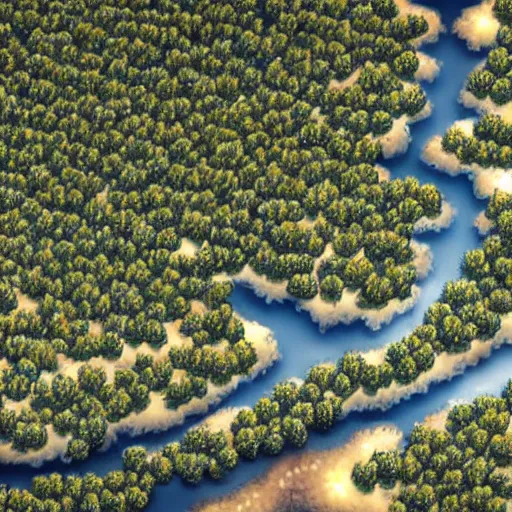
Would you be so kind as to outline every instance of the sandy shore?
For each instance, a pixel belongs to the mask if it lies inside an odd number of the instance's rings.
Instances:
[[[386,410],[395,404],[418,393],[426,393],[431,385],[438,382],[450,380],[455,376],[464,372],[467,367],[475,366],[483,359],[489,357],[493,350],[512,342],[512,314],[502,316],[501,327],[494,337],[488,341],[473,340],[468,351],[461,353],[442,353],[437,356],[434,365],[429,371],[422,373],[416,381],[407,385],[403,385],[393,382],[389,388],[380,389],[375,395],[368,395],[360,388],[344,402],[344,414],[346,415],[353,411],[380,410]],[[386,347],[380,349],[385,351]]]
[[[441,68],[440,62],[436,59],[422,52],[417,52],[417,56],[419,60],[419,67],[414,76],[415,80],[419,82],[425,81],[431,83],[436,79],[440,72]]]
[[[229,383],[223,386],[216,386],[209,382],[206,396],[200,399],[195,398],[174,410],[167,408],[162,394],[150,392],[150,405],[143,411],[139,413],[132,413],[117,423],[109,424],[104,449],[117,440],[118,434],[128,434],[134,436],[148,432],[162,431],[183,423],[187,417],[207,413],[210,406],[217,404],[226,396],[237,388],[240,383],[250,381],[266,371],[279,357],[277,342],[269,329],[257,323],[242,319],[244,324],[247,339],[253,343],[258,359],[249,375],[245,376],[239,375],[233,376]],[[49,436],[48,443],[41,449],[36,451],[32,450],[22,454],[12,448],[10,444],[0,442],[0,463],[29,464],[36,467],[47,461],[61,457],[63,461],[69,436],[62,437],[55,433],[51,425],[47,428]]]
[[[307,311],[314,322],[319,324],[319,329],[323,331],[340,323],[349,324],[357,320],[363,320],[369,328],[376,330],[391,322],[396,315],[402,314],[412,308],[419,298],[421,291],[417,285],[412,286],[410,296],[402,301],[397,298],[390,300],[384,307],[374,309],[359,307],[360,290],[355,290],[344,289],[340,300],[334,303],[327,302],[321,298],[320,294],[309,300],[298,299],[290,295],[287,290],[287,280],[272,281],[265,276],[258,274],[247,264],[238,274],[232,276],[233,281],[252,289],[257,296],[264,299],[269,304],[275,301],[281,303],[286,300],[294,302],[298,311]],[[424,217],[418,220],[415,226],[415,232],[420,233],[427,231],[439,231],[448,227],[452,222],[457,212],[448,202],[443,201],[441,213],[438,217],[431,219]],[[413,239],[410,244],[414,254],[413,261],[419,280],[426,278],[433,265],[433,256],[428,246]],[[323,254],[315,262],[315,273],[322,260],[329,258],[333,253],[331,244],[327,244]]]
[[[453,222],[458,211],[449,203],[445,199],[442,202],[440,215],[432,219],[425,216],[419,219],[414,225],[414,233],[421,233],[429,231],[439,232],[444,229],[447,229]]]
[[[399,448],[403,437],[401,432],[393,426],[366,430],[358,433],[342,447],[322,452],[308,452],[287,457],[273,465],[267,473],[224,498],[201,504],[193,509],[196,512],[219,512],[223,511],[250,512],[273,512],[279,510],[293,510],[294,504],[306,506],[311,510],[320,510],[324,512],[385,512],[399,489],[398,484],[393,490],[384,490],[378,484],[374,492],[365,494],[359,491],[352,481],[351,474],[355,462],[367,462],[375,451],[391,450]]]
[[[453,33],[457,34],[459,38],[465,40],[469,49],[477,51],[484,47],[489,47],[495,44],[500,24],[494,15],[493,11],[494,1],[485,1],[480,4],[464,9],[460,17],[455,20],[453,27]]]
[[[390,159],[403,154],[407,151],[411,140],[410,130],[409,125],[426,119],[431,116],[433,108],[431,103],[427,102],[424,108],[415,116],[403,115],[394,121],[390,131],[383,135],[373,138],[373,140],[380,142],[382,155],[384,159]]]
[[[487,217],[485,211],[481,211],[476,218],[473,225],[477,228],[479,235],[484,236],[488,235],[491,230],[493,226],[493,222]]]
[[[473,183],[473,189],[477,198],[485,198],[491,196],[496,189],[512,194],[512,175],[509,169],[498,167],[491,167],[485,168],[477,164],[462,164],[455,154],[445,152],[442,147],[442,136],[434,136],[426,145],[421,156],[424,161],[438,170],[454,176],[461,174],[468,174]],[[473,120],[466,120],[455,123],[455,125],[469,127]]]
[[[505,122],[512,122],[512,102],[509,102],[503,105],[496,105],[490,97],[488,97],[482,100],[477,98],[470,92],[465,89],[461,91],[459,98],[459,102],[467,108],[471,108],[482,114],[489,113],[499,115]]]
[[[434,43],[438,41],[440,34],[446,30],[442,23],[440,14],[436,10],[411,2],[408,0],[394,0],[399,9],[401,17],[411,14],[424,17],[428,24],[428,31],[423,35],[413,41],[413,44],[418,48],[424,44]]]

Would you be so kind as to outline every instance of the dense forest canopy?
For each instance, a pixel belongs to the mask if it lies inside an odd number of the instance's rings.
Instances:
[[[430,185],[421,186],[413,179],[380,184],[373,164],[380,149],[373,137],[388,132],[397,116],[417,114],[426,104],[425,95],[418,86],[402,82],[413,77],[419,62],[409,41],[428,30],[424,19],[413,16],[396,18],[397,10],[392,2],[334,2],[191,2],[129,2],[124,7],[97,2],[70,5],[53,2],[2,5],[2,82],[0,92],[3,119],[0,152],[5,169],[2,180],[8,239],[7,257],[25,269],[25,290],[35,297],[51,296],[69,303],[78,318],[100,318],[125,337],[159,342],[165,337],[160,322],[186,315],[188,299],[205,296],[210,275],[223,271],[233,274],[249,262],[256,271],[277,280],[289,279],[289,292],[300,299],[316,296],[319,287],[312,273],[314,261],[332,241],[336,254],[320,272],[322,297],[338,301],[344,287],[362,288],[365,302],[380,305],[395,297],[406,298],[415,279],[408,242],[416,219],[440,213],[440,193]],[[204,245],[194,262],[172,255],[182,236]],[[330,80],[341,79],[362,67],[359,83],[345,90],[329,89]],[[171,293],[145,291],[168,269]],[[309,231],[296,223],[307,215],[319,221]],[[364,247],[365,259],[355,264],[352,258]],[[21,219],[29,223],[24,230],[11,232]],[[320,107],[323,121],[312,119],[313,108]],[[119,328],[119,315],[133,320]],[[221,302],[227,292],[212,293]]]
[[[371,492],[377,483],[386,488],[393,488],[397,482],[401,483],[398,496],[389,507],[389,512],[415,512],[433,510],[456,512],[460,511],[505,512],[507,508],[507,501],[512,498],[512,483],[509,472],[512,461],[512,436],[509,428],[512,403],[512,382],[510,380],[499,399],[491,396],[480,396],[471,403],[456,405],[448,411],[444,429],[418,424],[411,433],[405,451],[375,452],[367,464],[356,464],[352,476],[355,483],[364,492]]]
[[[378,137],[391,129],[396,118],[416,115],[426,106],[426,96],[413,79],[419,64],[413,41],[429,29],[424,18],[413,15],[401,16],[391,0],[265,1],[72,1],[4,1],[0,6],[0,284],[0,355],[6,358],[0,389],[6,400],[26,402],[22,412],[3,406],[0,410],[0,436],[21,452],[45,446],[50,424],[58,436],[69,435],[68,458],[83,459],[104,442],[108,425],[147,408],[154,393],[162,395],[171,410],[207,394],[208,385],[224,386],[233,376],[249,374],[257,359],[255,347],[227,301],[234,285],[212,278],[221,273],[234,274],[247,265],[274,280],[286,280],[289,294],[306,300],[319,294],[327,302],[339,301],[345,288],[361,291],[361,305],[378,308],[394,298],[407,298],[416,279],[410,242],[416,220],[440,214],[441,195],[433,185],[421,185],[413,178],[380,182],[374,164],[381,151]],[[163,361],[140,353],[132,367],[117,369],[112,380],[103,369],[84,364],[76,377],[59,371],[59,356],[85,362],[92,358],[119,359],[126,345],[137,346],[145,342],[157,349],[169,342],[165,325],[174,321],[191,344],[172,347]],[[19,291],[40,303],[35,312],[17,308]],[[314,263],[331,243],[335,253],[313,273]],[[178,250],[185,237],[200,247],[194,256]],[[358,82],[345,88],[335,85],[358,69]],[[195,312],[192,302],[201,301],[208,311]],[[100,333],[91,332],[91,321],[101,325]]]
[[[0,370],[0,437],[18,452],[41,449],[48,441],[48,429],[68,438],[67,458],[81,460],[103,445],[109,426],[148,407],[153,393],[163,397],[169,410],[205,396],[209,385],[225,386],[233,376],[249,374],[257,359],[254,345],[228,301],[234,284],[216,277],[236,274],[246,266],[274,281],[287,281],[287,291],[298,299],[340,300],[344,289],[360,290],[361,306],[374,308],[409,296],[416,278],[411,242],[415,222],[424,217],[435,218],[441,211],[441,195],[435,187],[412,179],[380,181],[375,163],[381,152],[379,137],[389,132],[399,117],[413,118],[426,107],[426,96],[413,79],[420,63],[413,42],[429,29],[424,17],[400,14],[393,0],[262,0],[200,1],[141,0],[56,2],[7,0],[0,5],[0,351],[8,365]],[[35,478],[30,491],[0,488],[0,507],[15,511],[131,511],[145,508],[154,485],[167,483],[175,473],[189,483],[224,477],[240,460],[280,454],[287,446],[303,447],[311,430],[328,431],[344,413],[344,402],[359,391],[371,397],[392,385],[407,386],[428,375],[440,354],[466,352],[475,338],[489,342],[500,328],[500,316],[512,311],[512,196],[496,192],[486,212],[494,227],[481,248],[465,254],[462,279],[447,283],[439,300],[430,307],[422,324],[402,340],[386,346],[382,364],[369,364],[360,353],[347,353],[334,364],[312,367],[303,383],[285,382],[233,419],[228,432],[214,432],[205,427],[190,430],[183,439],[149,456],[143,448],[130,447],[123,456],[123,470],[81,477],[53,475]],[[130,368],[116,368],[113,377],[87,361],[98,356],[116,362],[127,346],[136,347],[144,343],[168,351],[162,361],[141,353]],[[168,347],[167,324],[177,325],[189,345]],[[84,362],[76,376],[63,375],[58,365],[61,357]],[[19,292],[39,301],[36,312],[18,307]],[[184,238],[199,246],[194,256],[179,250]],[[330,243],[335,253],[316,270],[315,264]],[[351,86],[341,84],[356,71],[361,74]],[[20,412],[5,404],[24,400]],[[93,321],[103,326],[100,334],[90,332]]]

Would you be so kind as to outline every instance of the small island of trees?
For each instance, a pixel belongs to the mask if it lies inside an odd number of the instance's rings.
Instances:
[[[493,11],[500,24],[495,47],[490,51],[484,66],[477,69],[470,74],[466,86],[467,90],[472,93],[475,97],[481,100],[489,97],[496,105],[503,105],[512,100],[511,64],[510,53],[512,50],[512,18],[510,13],[512,12],[512,2],[509,0],[497,0],[493,5]]]

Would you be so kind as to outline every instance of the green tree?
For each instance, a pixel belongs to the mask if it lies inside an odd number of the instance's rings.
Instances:
[[[311,299],[317,295],[318,291],[317,284],[315,280],[312,275],[306,274],[296,274],[291,277],[287,285],[287,291],[293,296],[302,299]]]

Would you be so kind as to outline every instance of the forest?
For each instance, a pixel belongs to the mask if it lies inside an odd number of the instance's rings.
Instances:
[[[505,121],[498,115],[494,113],[487,113],[478,119],[473,128],[473,132],[470,136],[460,127],[454,126],[448,129],[442,140],[442,147],[445,152],[455,154],[463,165],[476,164],[484,168],[493,167],[508,168],[512,166],[512,123]]]
[[[512,125],[508,116],[503,115],[506,111],[499,107],[504,107],[512,101],[512,59],[510,55],[512,51],[512,18],[510,14],[512,7],[510,0],[499,0],[494,3],[493,11],[500,24],[495,43],[489,52],[485,61],[469,74],[461,99],[464,103],[463,95],[468,92],[474,96],[485,112],[474,124],[471,134],[465,131],[459,126],[455,126],[447,130],[442,139],[442,148],[445,152],[455,155],[462,165],[476,164],[481,167],[486,168],[492,167],[507,168],[512,167]],[[489,105],[484,100],[491,100]]]
[[[441,213],[442,196],[434,186],[410,178],[381,181],[375,163],[381,153],[379,137],[391,131],[397,118],[419,114],[428,102],[414,76],[420,64],[414,41],[429,29],[423,17],[400,14],[393,0],[197,0],[78,0],[74,2],[39,0],[7,0],[0,5],[0,309],[0,438],[16,452],[38,451],[48,443],[50,429],[67,440],[66,459],[83,461],[104,444],[109,427],[147,408],[156,393],[170,410],[206,396],[208,386],[223,386],[236,376],[248,374],[257,362],[255,347],[228,301],[234,285],[228,278],[247,266],[275,282],[286,281],[288,293],[299,299],[341,300],[344,289],[359,290],[361,307],[380,308],[394,298],[407,298],[417,278],[410,247],[415,223],[422,217],[433,219]],[[35,478],[30,490],[0,488],[0,507],[14,511],[133,511],[145,509],[155,485],[168,483],[174,475],[193,485],[205,478],[220,479],[243,459],[278,455],[288,448],[305,446],[310,431],[328,431],[344,414],[344,403],[359,390],[372,397],[392,385],[407,386],[429,372],[440,354],[467,352],[476,338],[490,343],[500,328],[501,317],[512,310],[512,195],[495,192],[485,213],[494,225],[481,248],[466,252],[460,280],[449,282],[413,333],[387,346],[382,364],[368,364],[361,353],[349,352],[331,365],[312,366],[303,383],[283,382],[253,407],[239,411],[227,432],[194,427],[180,440],[151,455],[137,445],[124,451],[123,469],[105,475],[63,476],[55,474]],[[509,158],[511,127],[493,115],[479,120],[473,139],[451,131],[442,143],[473,162],[485,147],[485,166],[495,165],[493,158]],[[485,69],[469,79],[480,96],[502,101],[507,93],[509,28],[500,29],[500,47],[492,51]],[[384,470],[389,459],[402,469],[402,454],[376,456],[369,467],[357,467],[355,478],[367,491],[378,481],[406,479],[398,470],[393,478]],[[146,345],[167,352],[162,360],[141,352],[129,368],[114,367],[124,351]],[[483,404],[481,415],[509,415],[508,397]],[[480,445],[484,463],[507,444],[491,437]],[[392,505],[399,512],[422,498],[411,489]],[[498,508],[508,486],[482,491]],[[452,427],[452,438],[481,419],[475,404],[468,424]],[[62,359],[81,363],[76,376],[62,373]],[[171,346],[167,326],[174,325],[186,343]],[[114,364],[113,375],[89,362],[99,357]],[[315,264],[330,243],[335,253],[315,272]],[[18,303],[25,296],[37,301],[37,310],[25,312]],[[360,70],[359,79],[348,88],[335,85]],[[507,2],[495,2],[499,18],[507,18]],[[490,420],[479,428],[505,436]],[[192,256],[181,249],[189,241],[198,248]],[[434,489],[425,499],[441,499]]]
[[[509,428],[512,405],[512,381],[509,381],[500,398],[489,396],[478,396],[473,402],[456,405],[449,410],[443,429],[419,424],[415,426],[409,437],[404,451],[375,452],[368,463],[355,465],[352,474],[353,481],[362,492],[372,492],[377,482],[382,488],[391,489],[400,481],[399,495],[389,507],[389,512],[414,512],[433,510],[447,512],[465,511],[506,512],[508,500],[512,499],[512,482],[510,478],[510,466],[512,462],[512,435]]]
[[[57,474],[35,478],[31,490],[5,489],[3,495],[11,510],[21,512],[32,506],[56,511],[77,509],[77,503],[87,498],[92,510],[140,510],[146,507],[153,485],[167,483],[175,475],[190,484],[198,484],[205,478],[219,479],[236,467],[240,459],[251,460],[264,456],[276,456],[288,448],[300,448],[306,445],[310,431],[326,432],[334,427],[336,421],[343,418],[344,402],[360,388],[371,397],[394,382],[403,386],[413,382],[433,367],[436,357],[445,352],[457,353],[469,350],[473,338],[489,339],[498,331],[501,314],[512,311],[512,297],[506,283],[512,274],[511,237],[504,237],[501,228],[511,221],[512,195],[496,192],[489,205],[487,216],[495,221],[496,230],[486,238],[483,248],[467,252],[463,265],[464,278],[447,284],[440,301],[433,304],[426,313],[424,323],[399,342],[392,343],[386,348],[385,361],[379,365],[368,364],[360,353],[348,352],[333,365],[320,365],[312,367],[303,383],[288,381],[277,385],[270,396],[261,398],[254,407],[241,410],[232,421],[228,431],[219,431],[202,426],[189,430],[181,441],[169,444],[160,451],[149,454],[144,448],[135,446],[127,449],[123,457],[123,470],[112,472],[101,478],[91,474],[80,477],[70,476],[65,479]],[[371,467],[355,469],[361,487],[368,491],[378,481]],[[508,417],[511,400],[488,406],[483,410],[497,408],[497,412]],[[382,456],[384,468],[391,458],[398,466],[399,454]],[[94,371],[90,370],[87,381],[91,385],[96,381]],[[408,509],[396,502],[396,512]]]
[[[401,16],[393,1],[265,1],[98,1],[68,2],[29,0],[0,4],[0,299],[1,379],[0,437],[15,450],[23,452],[43,448],[51,435],[68,437],[66,458],[82,460],[103,445],[109,426],[146,409],[154,396],[161,396],[170,410],[205,397],[210,386],[223,386],[236,376],[248,375],[258,359],[252,342],[228,301],[233,284],[217,275],[233,275],[246,265],[274,280],[286,280],[289,293],[298,298],[320,296],[327,302],[339,301],[345,288],[359,291],[363,307],[381,307],[393,298],[407,298],[416,279],[411,243],[414,223],[422,217],[433,218],[440,214],[442,196],[435,187],[410,178],[380,182],[374,164],[381,151],[378,137],[392,129],[394,119],[418,114],[426,105],[426,96],[413,77],[420,64],[412,41],[428,30],[425,19],[415,15]],[[115,366],[129,346],[136,349],[143,344],[169,352],[162,360],[142,351],[130,367]],[[387,365],[380,375],[373,369],[364,374],[370,391],[393,378]],[[347,77],[359,69],[358,81],[349,88],[332,87],[333,82]],[[335,253],[313,273],[314,263],[330,243]],[[18,306],[20,296],[38,301],[37,309],[29,312]],[[171,346],[167,326],[177,328],[185,343]],[[83,363],[76,375],[64,373],[62,361]],[[99,359],[114,364],[114,375],[87,361]],[[198,246],[193,256],[180,250],[184,240]],[[426,367],[423,362],[409,370],[407,380]],[[497,320],[483,331],[492,335]]]
[[[502,24],[498,34],[497,45],[490,51],[484,66],[474,71],[469,75],[466,87],[468,91],[472,93],[479,99],[483,99],[490,97],[496,105],[503,105],[512,100],[511,64],[510,53],[512,50],[512,28],[507,24]]]

